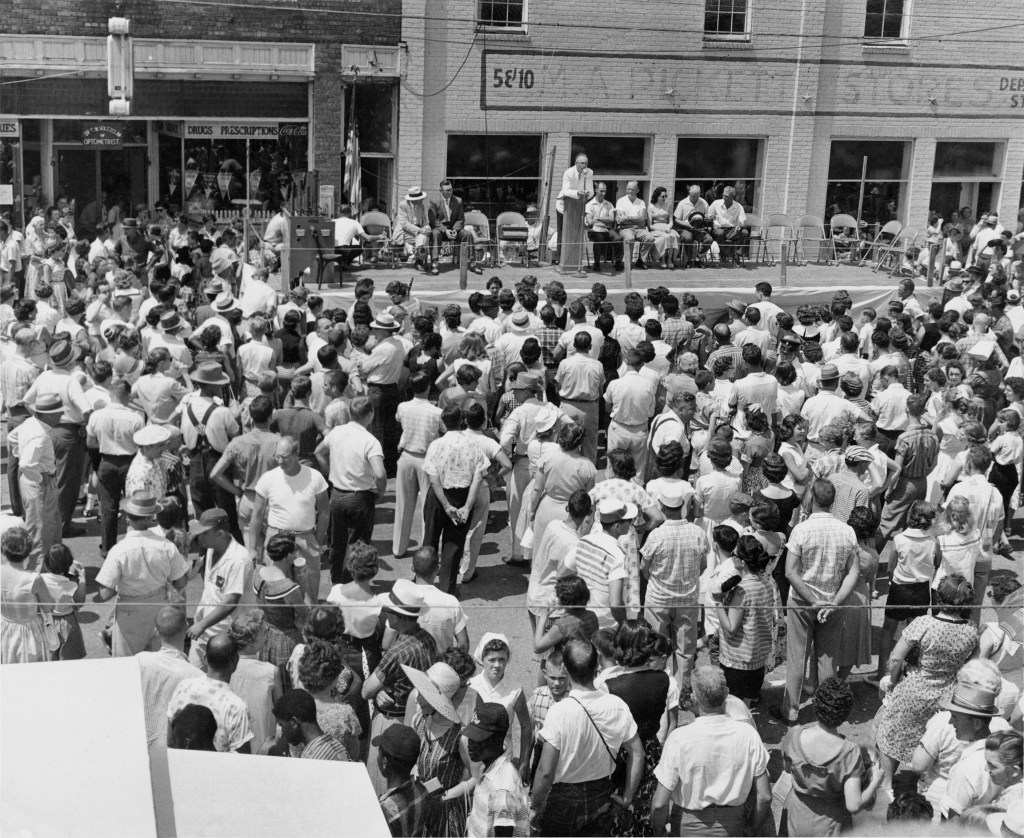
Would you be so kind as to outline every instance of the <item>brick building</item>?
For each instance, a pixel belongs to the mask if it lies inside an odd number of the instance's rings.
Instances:
[[[576,150],[585,150],[598,180],[607,181],[612,201],[635,178],[645,200],[656,186],[667,187],[670,205],[685,195],[687,184],[736,185],[743,203],[761,213],[813,214],[827,218],[841,209],[874,224],[894,218],[923,231],[931,207],[948,219],[957,208],[998,209],[1005,224],[1015,223],[1024,181],[1024,13],[1016,0],[991,0],[979,16],[955,0],[855,0],[851,3],[814,3],[809,0],[649,0],[628,6],[568,0],[558,3],[405,0],[401,38],[408,44],[398,166],[400,186],[421,185],[432,193],[443,175],[490,216],[555,196]]]
[[[302,0],[294,12],[281,10],[294,0],[219,0],[194,4],[176,0],[43,0],[7,5],[0,42],[0,204],[19,215],[24,210],[64,197],[75,200],[76,221],[91,220],[116,203],[126,215],[136,206],[164,199],[173,209],[237,211],[246,204],[265,207],[305,183],[318,199],[317,185],[340,192],[349,96],[355,84],[357,113],[366,121],[364,189],[370,199],[390,196],[396,140],[401,0]],[[135,81],[131,117],[115,120],[108,117],[106,36],[110,17],[127,17],[134,42]]]

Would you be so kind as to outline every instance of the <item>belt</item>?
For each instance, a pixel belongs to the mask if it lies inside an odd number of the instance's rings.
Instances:
[[[123,460],[130,460],[134,458],[135,454],[109,454],[101,452],[101,459],[116,461]]]
[[[316,531],[312,528],[307,530],[301,531],[273,528],[277,531],[275,534],[295,537],[308,535]]]
[[[410,451],[407,449],[401,449],[401,453],[408,454],[412,456],[421,457],[425,457],[426,452],[422,452]]]
[[[746,808],[743,804],[729,806],[721,805],[712,805],[699,809],[691,809],[683,807],[683,811],[695,814],[712,811],[733,811]]]
[[[331,484],[332,490],[341,494],[355,494],[372,493],[373,489],[355,490],[347,490],[341,489]]]
[[[647,429],[647,423],[639,423],[635,424],[629,423],[625,423],[615,419],[610,420],[615,424],[627,429]]]
[[[560,396],[561,400],[564,401],[580,403],[594,403],[598,402],[598,398],[588,399],[575,398],[564,396]]]

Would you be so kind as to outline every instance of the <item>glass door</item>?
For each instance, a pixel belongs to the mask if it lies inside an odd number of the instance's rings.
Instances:
[[[138,205],[146,204],[145,148],[140,147],[104,150],[81,148],[63,148],[57,147],[57,174],[60,194],[73,201],[77,236],[92,239],[96,226],[102,221],[114,222],[133,215]]]
[[[100,197],[98,170],[98,152],[92,149],[72,148],[56,148],[58,194],[72,202],[75,212],[75,225],[77,237],[91,240],[94,236],[96,226],[105,216],[101,201],[96,200]]]

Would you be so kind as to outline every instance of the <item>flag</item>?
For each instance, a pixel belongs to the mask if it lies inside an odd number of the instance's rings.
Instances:
[[[344,177],[342,190],[352,208],[353,216],[358,218],[361,199],[361,171],[357,122],[355,110],[355,87],[354,84],[351,91],[350,128],[346,144]]]

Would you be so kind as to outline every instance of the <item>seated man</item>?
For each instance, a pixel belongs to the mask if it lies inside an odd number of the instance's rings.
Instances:
[[[393,232],[393,241],[402,246],[409,262],[424,270],[430,270],[431,260],[429,245],[431,229],[425,204],[425,194],[419,187],[413,187],[399,204]],[[436,267],[433,272],[437,274]]]
[[[626,190],[627,194],[618,200],[615,207],[616,224],[624,244],[635,242],[641,243],[635,265],[638,269],[646,269],[646,259],[652,254],[654,247],[654,236],[647,228],[647,211],[645,202],[638,198],[639,185],[637,181],[629,181]]]
[[[368,234],[359,222],[352,217],[352,207],[346,204],[340,208],[338,217],[333,220],[334,230],[335,254],[343,256],[341,263],[346,266],[350,265],[354,259],[362,254],[362,245],[381,241],[385,236]]]
[[[723,198],[713,201],[708,210],[708,219],[713,225],[712,235],[719,244],[724,254],[726,245],[731,246],[733,255],[737,255],[749,239],[749,230],[743,226],[746,219],[745,213],[742,207],[735,199],[735,188],[727,185],[723,190]]]
[[[586,204],[585,226],[589,240],[594,242],[593,251],[594,255],[593,269],[600,273],[602,260],[614,264],[616,270],[622,270],[623,266],[622,250],[617,246],[623,238],[615,228],[615,207],[606,199],[607,189],[605,182],[598,182],[595,187],[596,191],[595,197]]]
[[[707,222],[708,204],[701,196],[700,186],[695,184],[690,187],[688,195],[677,204],[674,214],[673,223],[674,228],[679,234],[682,247],[684,269],[692,261],[700,261],[700,257],[709,250],[713,240],[708,230]]]
[[[462,200],[453,195],[453,186],[451,180],[445,179],[439,183],[441,195],[439,200],[431,203],[428,213],[429,224],[431,228],[433,268],[432,273],[437,275],[441,244],[450,242],[453,247],[453,262],[458,264],[461,243],[465,242],[469,244],[470,263],[469,270],[475,273],[483,273],[475,263],[475,236],[472,230],[465,226],[465,214]]]

